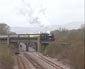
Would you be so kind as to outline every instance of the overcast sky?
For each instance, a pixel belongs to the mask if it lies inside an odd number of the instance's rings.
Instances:
[[[22,3],[23,0],[4,0],[0,0],[0,22],[6,23],[11,26],[16,26],[25,27],[34,26],[38,26],[38,24],[34,23],[36,24],[30,24],[29,22],[28,13],[26,12],[30,12],[27,10],[29,10],[27,6],[28,5],[30,5],[27,3],[30,3],[32,9],[34,13],[33,12],[33,17],[39,17],[39,22],[40,20],[41,25],[62,25],[67,23],[78,22],[82,22],[80,23],[84,22],[84,0],[24,0],[26,2]],[[20,13],[22,12],[18,10],[22,9],[25,8],[27,9],[23,9],[26,11],[23,11],[27,14],[23,15]],[[43,10],[39,13],[38,13],[41,8]]]

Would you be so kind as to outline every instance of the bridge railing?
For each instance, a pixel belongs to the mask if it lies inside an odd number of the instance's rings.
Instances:
[[[9,36],[7,35],[0,35],[0,38],[7,38]]]

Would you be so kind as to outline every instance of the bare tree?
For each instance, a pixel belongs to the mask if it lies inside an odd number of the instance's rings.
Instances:
[[[7,24],[1,23],[0,24],[0,34],[8,34],[10,30],[9,26]]]

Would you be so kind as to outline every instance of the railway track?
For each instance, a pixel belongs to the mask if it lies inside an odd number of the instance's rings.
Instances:
[[[36,61],[33,57],[26,53],[24,53],[24,57],[28,60],[29,60],[32,65],[33,65],[34,69],[47,69],[45,68],[40,64],[38,64],[40,63]],[[34,53],[32,53],[33,55],[37,57],[51,66],[55,69],[64,69],[64,68],[51,61],[39,54],[37,55]],[[29,67],[26,67],[27,64],[22,57],[23,56],[17,56],[17,61],[19,69],[29,69]],[[30,69],[31,69],[31,68],[30,67]]]
[[[32,64],[36,69],[44,69],[39,63],[27,54],[24,54],[25,56]]]
[[[31,55],[25,54],[24,54],[26,58],[30,61],[35,68],[36,69],[44,69],[44,67],[43,67],[35,60],[31,57],[29,56]]]
[[[21,56],[17,56],[17,57],[18,69],[27,69],[27,68],[24,61],[23,60]]]
[[[56,69],[64,69],[64,68],[51,61],[47,59],[39,54],[38,54],[37,58],[38,56],[39,58],[47,63],[52,66]],[[32,53],[32,54],[36,56],[36,54]]]

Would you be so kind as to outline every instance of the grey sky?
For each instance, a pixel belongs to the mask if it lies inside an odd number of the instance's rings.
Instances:
[[[46,8],[45,13],[47,14],[43,15],[43,13],[41,14],[39,14],[39,19],[40,17],[39,21],[40,20],[42,25],[47,25],[45,26],[50,25],[60,25],[68,23],[77,22],[82,22],[80,23],[84,22],[84,0],[29,0],[25,0],[25,3],[27,3],[27,1],[29,1],[34,9],[33,10],[35,9],[35,13],[36,12],[37,12],[37,8],[39,10],[40,7]],[[28,21],[27,16],[22,16],[24,15],[19,14],[19,12],[18,8],[23,8],[24,6],[22,2],[20,1],[22,0],[0,0],[0,22],[2,22],[6,23],[11,26],[18,26],[25,27],[34,26],[38,26],[38,24],[29,24]],[[33,15],[36,16],[37,16],[38,13],[36,13]]]

